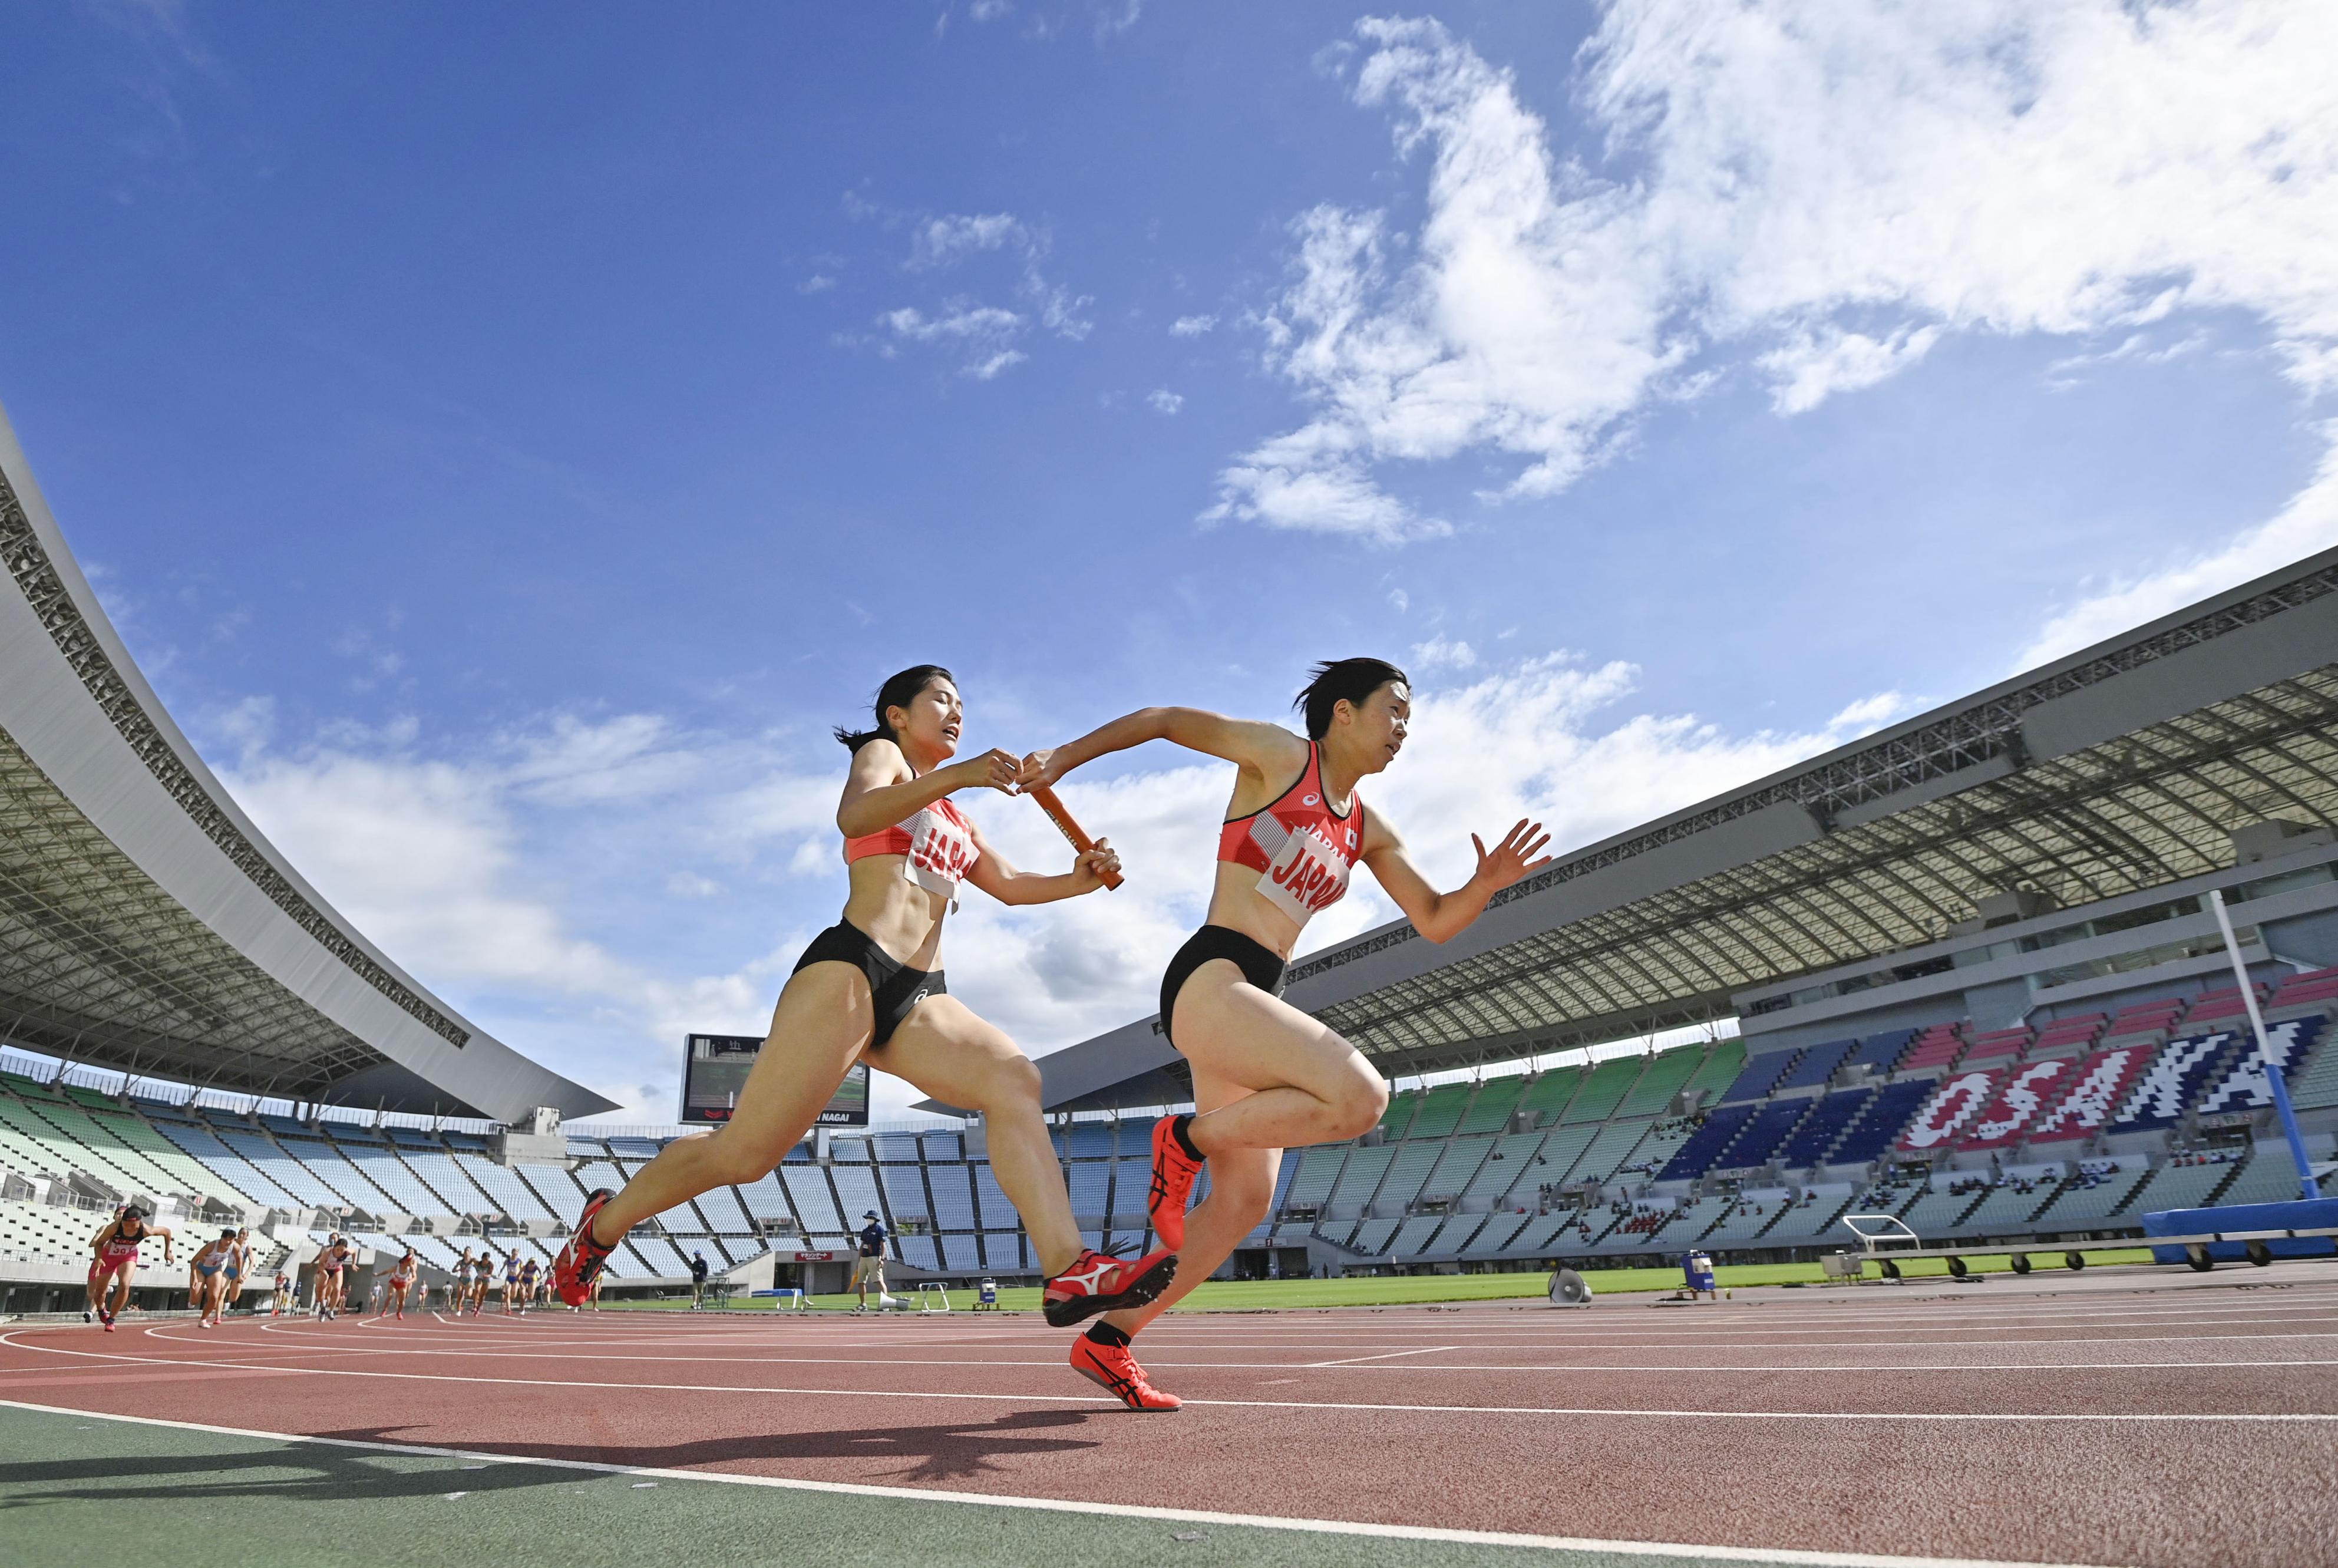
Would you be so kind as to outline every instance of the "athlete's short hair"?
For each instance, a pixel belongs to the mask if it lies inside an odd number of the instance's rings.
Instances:
[[[1292,706],[1303,710],[1309,739],[1321,740],[1328,732],[1336,704],[1343,699],[1359,707],[1379,687],[1392,682],[1410,686],[1410,679],[1402,670],[1384,661],[1368,657],[1355,657],[1317,663],[1311,671],[1309,681],[1294,700]]]
[[[831,730],[837,740],[853,752],[870,741],[880,739],[899,740],[885,714],[890,707],[907,707],[936,679],[956,681],[950,671],[937,664],[923,664],[900,671],[888,679],[878,691],[873,702],[874,729],[855,732],[839,725]]]

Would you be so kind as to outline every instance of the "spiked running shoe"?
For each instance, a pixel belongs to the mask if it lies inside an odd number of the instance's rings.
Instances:
[[[1128,1348],[1102,1345],[1084,1336],[1075,1340],[1068,1358],[1072,1368],[1114,1395],[1130,1410],[1145,1413],[1174,1411],[1182,1407],[1182,1400],[1152,1386]]]
[[[1164,1117],[1155,1123],[1152,1135],[1151,1180],[1147,1200],[1151,1226],[1165,1249],[1174,1252],[1183,1250],[1186,1212],[1192,1189],[1203,1163],[1187,1153],[1174,1133],[1178,1122],[1191,1118]]]
[[[1174,1279],[1177,1259],[1166,1249],[1134,1259],[1119,1260],[1092,1250],[1084,1250],[1071,1266],[1045,1280],[1042,1312],[1051,1327],[1066,1328],[1095,1314],[1144,1305],[1155,1299]]]
[[[572,1235],[554,1261],[553,1282],[555,1294],[568,1306],[580,1307],[589,1299],[592,1288],[614,1248],[594,1241],[591,1227],[599,1211],[614,1198],[615,1191],[604,1188],[590,1192]]]

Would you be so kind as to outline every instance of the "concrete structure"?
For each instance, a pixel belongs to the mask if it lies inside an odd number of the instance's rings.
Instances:
[[[614,1106],[488,1036],[403,971],[329,906],[242,814],[172,720],[123,645],[66,546],[3,415],[0,418],[0,1039],[81,1063],[285,1099],[519,1120],[539,1105],[580,1117]]]

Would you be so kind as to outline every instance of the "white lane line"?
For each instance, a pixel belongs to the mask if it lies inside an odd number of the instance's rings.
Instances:
[[[1868,1372],[1961,1373],[2161,1370],[2308,1367],[2338,1367],[2338,1358],[2158,1361],[1889,1363],[1865,1361],[1820,1364],[1604,1363],[1472,1363],[1395,1367],[1384,1364],[1390,1357],[1427,1354],[1425,1349],[1346,1360],[1313,1362],[1183,1360],[1147,1356],[1146,1366],[1155,1368],[1292,1371],[1320,1369],[1363,1372],[1524,1374],[1528,1373],[1645,1373],[1695,1376],[1712,1372],[1769,1375]],[[872,1370],[879,1367],[942,1367],[970,1370],[1059,1367],[1062,1358],[975,1358],[887,1355],[879,1362],[867,1356],[726,1356],[728,1365],[846,1366]],[[625,1354],[564,1353],[559,1355],[492,1350],[383,1350],[336,1347],[285,1353],[283,1360],[268,1363],[272,1370],[304,1371],[283,1361],[324,1355],[453,1357],[569,1361],[659,1362],[673,1359]],[[156,1338],[202,1345],[218,1343],[155,1332]]]
[[[1356,1366],[1400,1357],[1463,1349],[1463,1346],[1448,1345],[1386,1352],[1336,1360],[1311,1362],[1302,1365],[1311,1367],[1329,1367]]]
[[[2019,1563],[2005,1561],[1567,1537],[1171,1508],[1056,1498],[972,1493],[534,1457],[455,1448],[284,1434],[142,1416],[105,1414],[2,1399],[0,1407],[260,1440],[469,1461],[875,1498],[1279,1530],[1298,1533],[1653,1557],[1667,1556],[1817,1568],[2087,1568],[2081,1564]]]
[[[1661,1408],[1447,1405],[1361,1402],[1187,1398],[1184,1406],[1492,1416],[1557,1416],[1678,1420],[1721,1419],[1856,1422],[2214,1425],[2338,1425],[2338,1413],[2080,1413],[1704,1410]],[[645,1391],[722,1395],[771,1395],[1119,1406],[1115,1399],[1073,1395],[873,1389],[858,1384],[825,1387],[702,1385],[464,1376],[365,1369],[250,1366],[226,1360],[182,1360],[60,1349],[21,1344],[12,1334],[0,1334],[0,1344],[87,1359],[270,1373],[289,1377],[323,1377],[485,1385],[508,1389],[521,1387],[576,1388],[621,1393]]]
[[[455,1357],[634,1361],[659,1361],[677,1358],[672,1356],[649,1354],[637,1348],[600,1350],[513,1349],[506,1347],[434,1344],[408,1348],[329,1340],[304,1343],[303,1348],[282,1348],[273,1345],[231,1352],[249,1357],[269,1354],[292,1357],[319,1355]],[[2338,1333],[2235,1336],[2193,1335],[2102,1337],[2071,1339],[1999,1339],[1987,1348],[2014,1346],[2052,1348],[2112,1345],[2258,1344],[2290,1340],[2338,1338]],[[1710,1341],[1683,1340],[1653,1342],[1597,1348],[1638,1351],[1670,1349],[1714,1351],[1757,1348],[1772,1354],[1791,1350],[1847,1349],[1859,1351],[1930,1349],[1954,1352],[1969,1348],[1962,1343],[1911,1340],[1786,1347],[1733,1347]],[[724,1359],[738,1364],[834,1360],[838,1362],[900,1361],[903,1345],[875,1347],[882,1354],[856,1357],[765,1356],[725,1351]],[[1182,1365],[1271,1367],[1335,1367],[1386,1357],[1362,1357],[1341,1361],[1187,1362]],[[1508,1366],[1488,1364],[1494,1370],[1598,1370],[1604,1365],[1622,1370],[1637,1363],[1571,1362],[1561,1364],[1518,1363]],[[1469,1349],[1480,1354],[1510,1347],[1449,1346],[1385,1353],[1389,1356],[1410,1356],[1435,1350]],[[203,1345],[230,1343],[213,1339],[192,1339],[166,1331],[166,1326],[158,1325],[144,1331],[150,1336]],[[937,1358],[924,1364],[976,1366],[1024,1364],[1018,1362]],[[1582,1347],[1561,1339],[1515,1349],[1585,1350]],[[1776,1363],[1776,1370],[1821,1369],[1816,1364]],[[1029,1345],[1063,1345],[1061,1337],[1034,1338]],[[1681,1370],[1696,1370],[1701,1364],[1685,1361],[1667,1365]],[[984,1348],[1003,1352],[1027,1347],[996,1345]],[[917,1348],[943,1350],[950,1347],[927,1344]],[[2021,1364],[2050,1367],[2063,1364],[2042,1361]],[[1170,1344],[1147,1337],[1146,1344]],[[1188,1347],[1203,1352],[1215,1347]]]

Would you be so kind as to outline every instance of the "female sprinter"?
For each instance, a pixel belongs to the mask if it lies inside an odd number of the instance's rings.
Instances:
[[[320,1321],[336,1320],[345,1300],[346,1275],[353,1261],[353,1250],[339,1233],[330,1233],[327,1245],[316,1258],[314,1278],[317,1315]]]
[[[231,1264],[236,1254],[235,1230],[226,1228],[217,1239],[206,1243],[192,1259],[192,1269],[201,1280],[200,1291],[191,1300],[199,1311],[199,1328],[212,1328],[216,1318],[223,1309],[226,1279],[222,1272]]]
[[[146,1225],[142,1210],[127,1205],[93,1235],[91,1244],[93,1259],[88,1278],[88,1302],[108,1333],[113,1331],[116,1315],[124,1308],[131,1289],[131,1276],[137,1264],[142,1242],[152,1236],[162,1240],[164,1267],[172,1263],[172,1230]],[[113,1300],[107,1301],[110,1288]]]
[[[396,1318],[401,1321],[408,1292],[418,1276],[418,1260],[413,1249],[408,1245],[387,1276],[388,1289],[374,1315],[378,1318],[394,1306]]]
[[[223,1269],[224,1295],[218,1317],[223,1317],[225,1311],[233,1308],[239,1299],[252,1262],[252,1251],[248,1226],[237,1230],[234,1236],[234,1250]]]
[[[1366,810],[1356,791],[1360,779],[1385,769],[1401,749],[1410,713],[1409,679],[1381,660],[1355,658],[1318,665],[1299,698],[1308,734],[1179,707],[1148,709],[1115,720],[1067,746],[1027,757],[1017,781],[1049,785],[1092,759],[1160,738],[1236,764],[1237,777],[1217,849],[1216,878],[1206,922],[1171,961],[1161,989],[1160,1018],[1171,1042],[1191,1064],[1197,1112],[1156,1123],[1149,1213],[1162,1243],[1179,1251],[1183,1281],[1143,1309],[1115,1313],[1074,1344],[1072,1366],[1137,1410],[1175,1410],[1181,1401],[1153,1387],[1128,1349],[1131,1336],[1215,1269],[1266,1213],[1283,1148],[1350,1139],[1372,1127],[1386,1108],[1387,1085],[1367,1061],[1333,1031],[1279,999],[1284,967],[1308,918],[1343,896],[1353,867],[1361,860],[1423,936],[1443,943],[1469,925],[1498,892],[1544,862],[1531,859],[1547,840],[1538,825],[1521,821],[1489,852],[1477,837],[1478,870],[1459,890],[1440,895],[1425,880],[1386,818]],[[1212,1191],[1187,1221],[1186,1199],[1205,1159],[1213,1170]]]
[[[564,1302],[581,1305],[607,1255],[632,1225],[719,1185],[759,1181],[802,1139],[855,1062],[864,1060],[944,1102],[983,1112],[994,1173],[1022,1217],[1046,1274],[1042,1310],[1054,1327],[1154,1298],[1174,1275],[1176,1261],[1166,1250],[1120,1262],[1083,1247],[1041,1112],[1039,1072],[1008,1037],[947,993],[938,955],[945,916],[964,881],[1007,905],[1045,903],[1095,891],[1118,858],[1101,842],[1061,876],[1020,872],[994,849],[949,798],[957,790],[988,787],[1012,794],[1017,760],[998,750],[954,764],[963,718],[960,695],[948,671],[928,664],[894,674],[877,694],[872,730],[835,732],[853,755],[836,818],[850,881],[842,919],[812,940],[782,991],[766,1042],[729,1122],[710,1136],[672,1142],[618,1193],[594,1191],[555,1266],[555,1285]]]
[[[502,1280],[503,1297],[503,1315],[513,1315],[521,1279],[522,1265],[519,1253],[515,1250],[506,1257]]]

